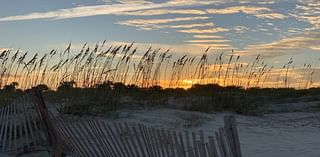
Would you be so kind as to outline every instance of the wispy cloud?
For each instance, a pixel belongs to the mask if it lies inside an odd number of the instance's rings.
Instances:
[[[287,18],[287,16],[279,13],[264,13],[262,14],[256,14],[255,16],[259,18],[274,19],[282,19]]]
[[[232,6],[234,7],[230,7],[219,9],[207,9],[207,12],[211,14],[230,14],[241,13],[250,14],[254,15],[262,12],[266,12],[266,11],[270,12],[273,11],[269,8],[263,7],[247,6]]]
[[[313,29],[320,29],[320,1],[316,0],[299,0],[299,3],[296,7],[295,11],[292,13],[290,15],[300,20],[305,21],[311,24]]]
[[[219,9],[207,9],[207,12],[211,14],[231,14],[242,13],[255,16],[258,18],[275,19],[283,19],[287,17],[287,16],[280,13],[274,13],[272,9],[266,7],[250,6],[232,6],[234,7],[230,7]]]
[[[188,33],[199,34],[215,33],[221,32],[225,32],[229,31],[229,29],[220,27],[216,27],[218,28],[203,29],[192,29],[182,30],[178,30],[178,32]]]
[[[213,4],[217,4],[224,1],[218,0],[209,1],[195,0],[170,0],[165,2],[159,3],[155,3],[148,1],[141,0],[129,1],[124,1],[117,1],[117,3],[108,2],[104,5],[83,6],[79,6],[74,8],[62,9],[52,11],[44,12],[36,12],[27,14],[11,16],[4,17],[0,18],[0,21],[32,20],[37,19],[52,19],[56,20],[61,19],[74,18],[91,16],[104,15],[125,15],[146,16],[155,15],[178,14],[198,15],[215,14],[227,14],[242,13],[254,15],[260,18],[277,19],[281,19],[287,17],[279,13],[273,13],[271,9],[266,7],[250,6],[235,6],[219,9],[179,9],[182,7],[199,6],[203,6]]]
[[[193,38],[207,39],[219,39],[224,38],[222,36],[212,35],[193,35]]]
[[[210,39],[212,40],[189,40],[185,42],[194,43],[222,43],[231,41],[229,40],[214,40]]]
[[[43,12],[37,12],[21,15],[12,16],[4,17],[0,18],[0,21],[11,21],[22,20],[45,19],[62,19],[82,17],[102,15],[118,14],[126,12],[131,12],[143,10],[153,9],[170,8],[192,6],[199,6],[212,4],[217,1],[209,1],[187,0],[181,0],[179,1],[169,1],[161,3],[154,3],[147,1],[139,1],[139,3],[132,3],[127,1],[120,3],[104,5],[85,6],[81,6],[73,8],[65,9],[61,9],[53,11]]]
[[[163,28],[168,27],[175,28],[173,27],[180,28],[191,28],[197,26],[199,26],[204,25],[202,24],[194,24],[188,25],[166,26],[162,26],[158,24],[164,24],[174,22],[187,21],[202,20],[209,19],[209,17],[201,16],[197,16],[199,17],[184,17],[168,19],[169,18],[155,19],[137,19],[125,21],[118,22],[117,24],[129,26],[138,27],[139,29],[148,30]],[[213,23],[209,23],[209,24],[203,24],[205,25],[213,25]]]
[[[276,2],[274,1],[269,0],[265,1],[258,1],[257,4],[274,4]]]
[[[310,46],[311,49],[318,51],[320,51],[320,46],[318,45],[314,45],[316,46]]]
[[[160,24],[172,22],[183,21],[187,21],[203,19],[209,19],[209,17],[206,17],[201,16],[197,17],[183,17],[179,18],[165,19],[140,19],[130,20],[122,22],[119,22],[119,24],[130,25],[134,25],[132,26],[139,25],[147,25]]]
[[[221,44],[205,43],[198,43],[196,44],[187,44],[190,46],[196,47],[207,48],[209,47],[213,50],[231,50],[233,49],[231,45],[227,44]]]
[[[62,9],[54,11],[44,12],[38,12],[22,15],[12,16],[0,18],[0,21],[11,21],[24,20],[45,19],[63,19],[72,18],[83,17],[101,15],[105,15],[118,13],[124,11],[133,11],[141,9],[151,9],[157,7],[162,7],[158,5],[154,5],[146,4],[148,5],[134,4],[113,4],[111,5],[107,5],[85,6],[81,6],[73,8],[67,9]]]
[[[295,28],[292,28],[288,29],[288,32],[293,33],[297,33],[301,32],[301,29]]]
[[[238,33],[242,33],[248,30],[249,30],[249,28],[245,26],[237,26],[232,29]]]
[[[192,9],[174,9],[176,10],[168,9],[154,9],[152,10],[146,10],[131,12],[121,12],[116,14],[119,15],[125,15],[142,16],[151,16],[158,15],[175,14],[182,14],[199,15],[203,15],[207,14],[207,12],[202,10]]]
[[[254,55],[258,53],[266,57],[276,57],[290,54],[291,55],[302,53],[307,50],[319,51],[320,52],[319,46],[320,40],[320,32],[316,32],[312,31],[314,32],[306,32],[303,34],[284,38],[280,40],[269,43],[264,44],[252,45],[247,46],[241,53],[243,55]]]
[[[124,4],[146,4],[147,3],[152,4],[152,2],[145,0],[116,0],[116,2]],[[108,2],[109,1],[109,3],[113,3],[111,2],[115,0],[103,0],[103,1]]]
[[[202,27],[210,27],[214,26],[214,23],[210,22],[206,23],[199,23],[191,24],[177,25],[166,26],[166,27],[171,28],[177,28],[175,29],[182,28],[187,28]]]

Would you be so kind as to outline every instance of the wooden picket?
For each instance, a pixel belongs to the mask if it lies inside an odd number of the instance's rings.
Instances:
[[[63,154],[78,157],[169,157],[241,157],[240,143],[234,116],[225,116],[225,126],[214,132],[210,136],[206,137],[202,131],[196,132],[169,130],[162,128],[155,128],[139,124],[115,123],[108,122],[101,120],[91,119],[87,118],[80,121],[71,121],[67,118],[60,115],[54,115],[49,112],[39,91],[34,92],[26,95],[11,104],[0,108],[0,153],[5,153],[17,155],[28,151],[45,150],[51,152],[52,155],[59,157]]]

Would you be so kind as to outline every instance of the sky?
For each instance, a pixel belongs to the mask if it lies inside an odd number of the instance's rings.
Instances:
[[[153,1],[141,0],[23,0],[0,0],[0,49],[19,49],[35,53],[45,53],[55,48],[64,50],[71,41],[74,49],[86,43],[93,44],[105,40],[109,43],[118,43],[122,42],[129,43],[134,42],[143,49],[149,46],[165,49],[170,48],[172,53],[179,56],[186,54],[195,55],[201,55],[209,45],[211,53],[222,52],[232,52],[245,56],[255,56],[259,54],[267,61],[273,64],[282,64],[293,58],[296,64],[302,64],[306,62],[315,62],[320,56],[320,0],[314,0],[207,0],[157,0]]]

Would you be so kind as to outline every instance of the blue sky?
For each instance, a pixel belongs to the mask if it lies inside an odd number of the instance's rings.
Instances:
[[[212,0],[208,1],[200,0],[158,0],[154,1],[138,0],[70,0],[66,1],[58,0],[54,1],[44,0],[2,0],[0,7],[0,50],[10,48],[15,49],[19,48],[26,51],[44,53],[54,48],[65,49],[69,42],[73,42],[73,47],[76,48],[87,42],[92,44],[106,40],[110,43],[133,42],[142,49],[150,45],[164,49],[169,48],[178,55],[189,54],[200,55],[210,45],[212,52],[233,52],[247,56],[254,56],[259,53],[267,60],[275,64],[288,61],[291,56],[298,63],[311,62],[320,57],[320,8],[320,0],[314,0]]]

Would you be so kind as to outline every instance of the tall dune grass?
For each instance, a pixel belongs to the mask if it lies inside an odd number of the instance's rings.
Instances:
[[[143,88],[148,88],[153,86],[172,87],[189,87],[193,84],[218,84],[224,86],[241,86],[245,88],[255,87],[300,88],[308,88],[317,86],[317,82],[315,82],[316,64],[307,63],[301,68],[296,67],[292,58],[282,67],[277,68],[264,62],[262,56],[258,54],[251,62],[241,61],[246,57],[234,54],[234,52],[222,52],[211,55],[210,48],[206,49],[201,56],[182,55],[181,56],[171,53],[170,49],[166,50],[150,47],[146,51],[142,52],[134,43],[113,45],[107,47],[106,41],[91,47],[87,44],[83,45],[79,52],[73,52],[71,42],[66,49],[60,53],[56,48],[47,53],[39,53],[33,54],[29,52],[6,50],[0,52],[0,89],[13,82],[17,82],[20,88],[26,89],[41,84],[47,84],[50,88],[55,89],[63,82],[74,82],[77,87],[92,87],[107,82],[120,82],[126,84],[133,84]]]

